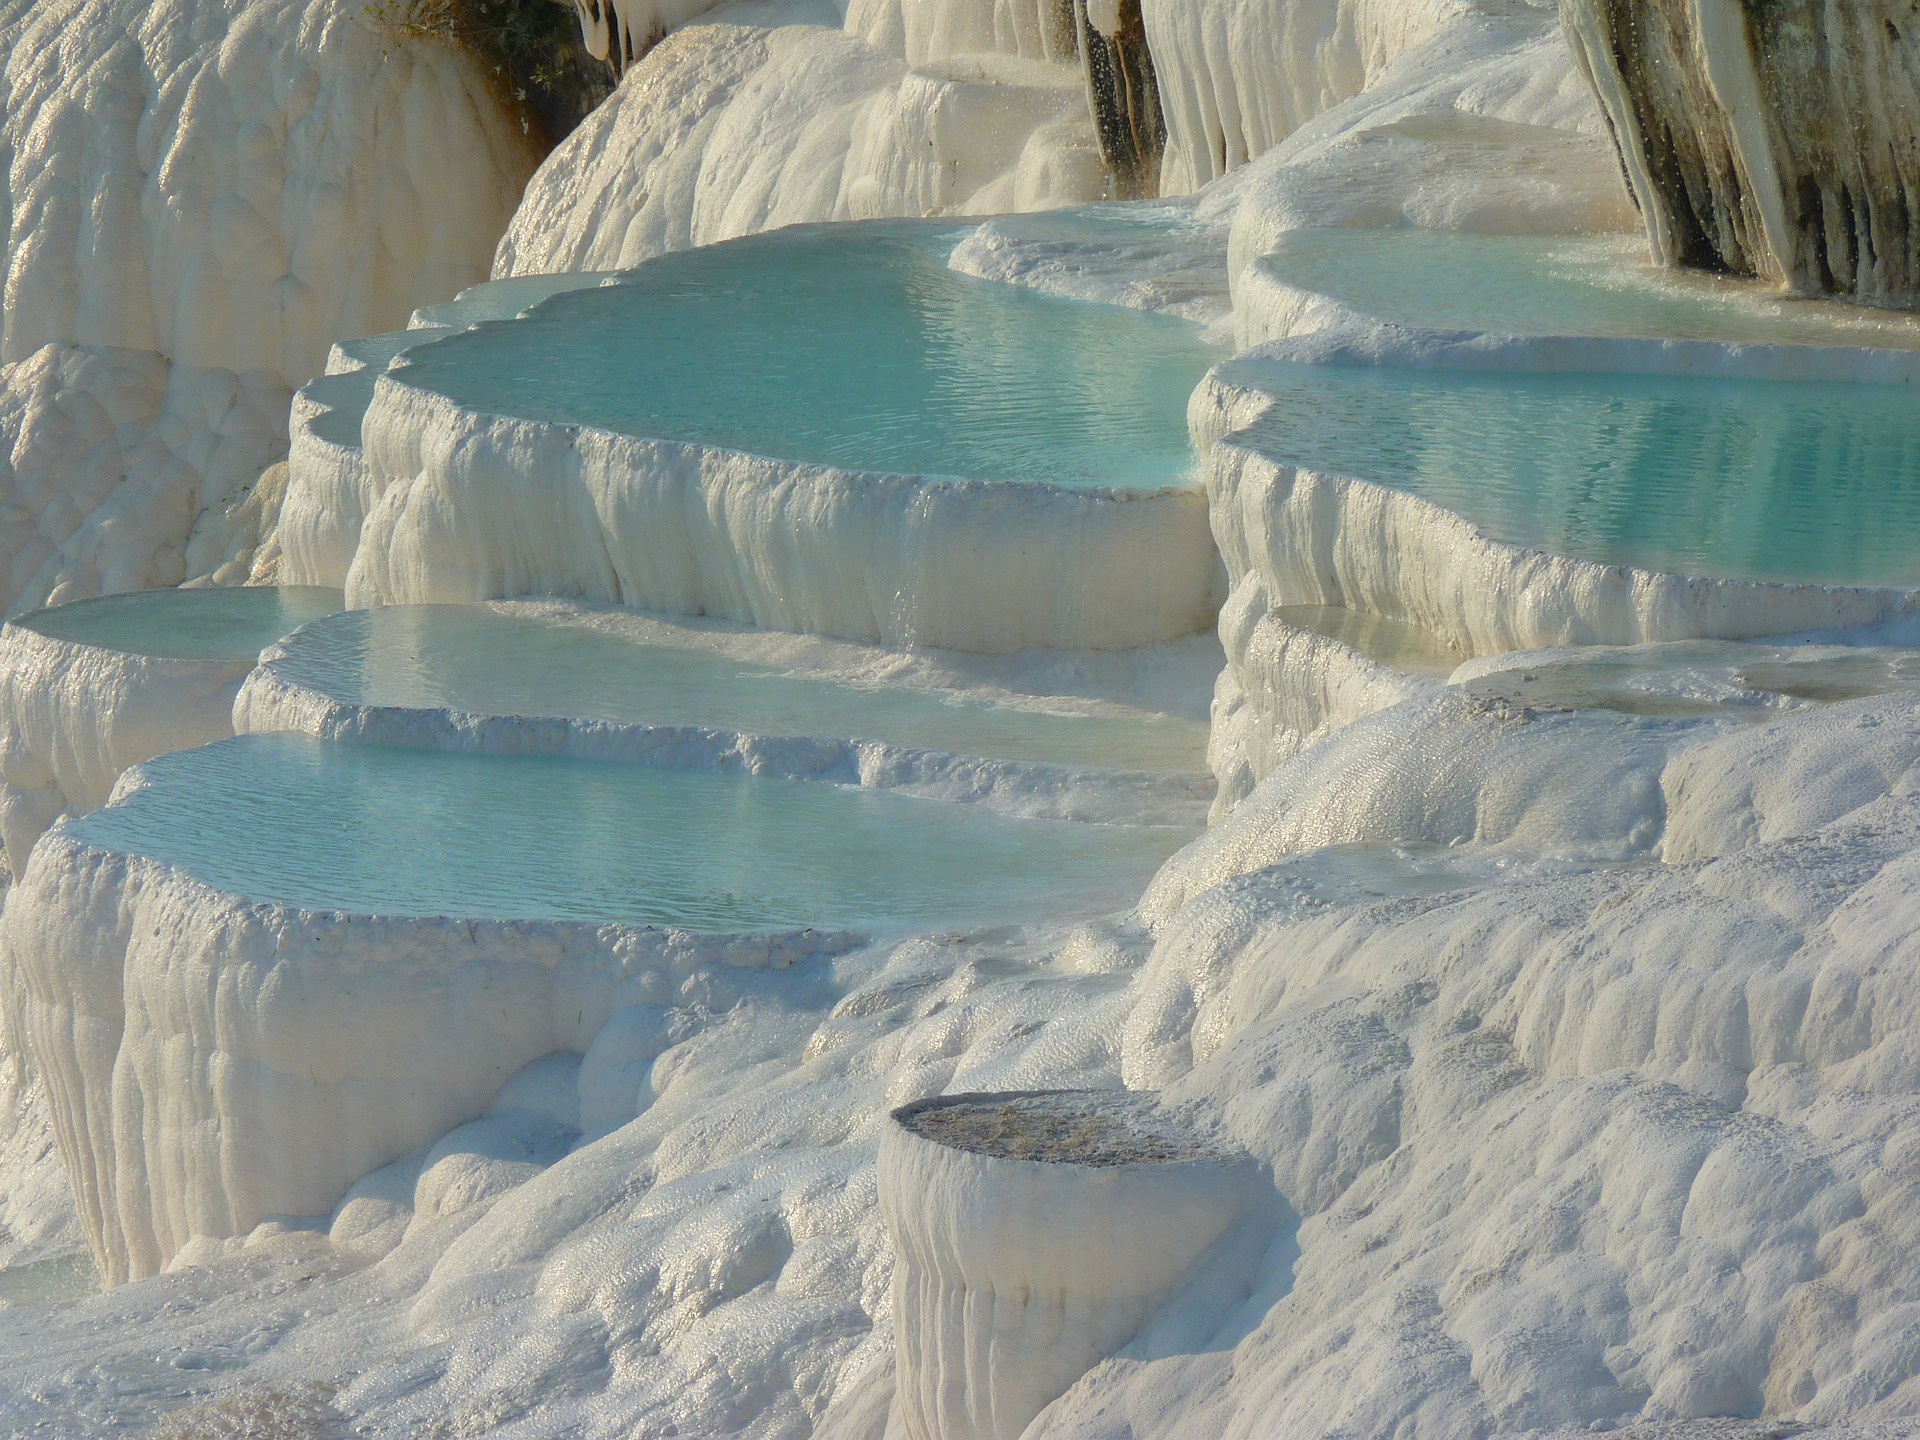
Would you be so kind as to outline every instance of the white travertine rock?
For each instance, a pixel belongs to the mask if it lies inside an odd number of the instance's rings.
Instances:
[[[239,496],[285,448],[286,384],[276,375],[170,365],[153,352],[49,345],[0,370],[0,491],[10,502],[0,513],[0,608],[12,612],[87,595],[178,584],[225,545],[191,544],[196,517],[222,510],[222,501]]]
[[[1080,74],[1071,5],[1057,0],[851,0],[845,28],[880,50],[897,55],[913,67],[921,68],[962,58],[998,55],[1053,62]]]
[[[1480,9],[1473,0],[1315,0],[1284,5],[1195,3],[1191,0],[1144,0],[1143,11],[1168,129],[1168,142],[1162,177],[1162,194],[1186,194],[1263,154],[1312,118],[1367,89],[1398,59]]]
[[[1157,922],[1195,897],[1231,879],[1321,848],[1384,844],[1445,848],[1472,845],[1485,851],[1577,863],[1634,861],[1657,853],[1666,817],[1661,781],[1670,757],[1713,730],[1605,712],[1537,711],[1446,686],[1355,720],[1318,745],[1279,764],[1222,820],[1167,862],[1142,899],[1142,914]]]
[[[1912,723],[1913,701],[1902,697],[1857,700],[1746,733],[1737,732],[1678,755],[1661,776],[1669,815],[1662,856],[1671,865],[1717,857],[1814,831],[1870,807],[1882,796],[1911,794],[1920,780],[1920,737]]]
[[[1577,559],[1494,540],[1465,519],[1418,496],[1358,477],[1310,472],[1285,460],[1284,420],[1260,384],[1265,359],[1544,371],[1612,370],[1780,379],[1851,378],[1896,382],[1915,374],[1916,357],[1906,352],[1571,338],[1459,337],[1376,326],[1327,330],[1263,349],[1215,368],[1194,393],[1189,419],[1205,460],[1211,522],[1231,583],[1228,607],[1241,627],[1257,623],[1264,604],[1242,587],[1258,586],[1265,605],[1340,605],[1412,622],[1469,656],[1562,644],[1628,644],[1699,637],[1746,638],[1877,624],[1913,609],[1911,590],[1690,577]]]
[[[725,0],[571,0],[588,55],[611,64],[617,74],[622,74],[667,35]]]
[[[362,429],[373,507],[368,513],[358,484],[289,495],[282,517],[283,577],[288,583],[345,583],[349,605],[462,602],[539,593],[569,594],[664,613],[721,616],[763,626],[864,641],[993,652],[1029,647],[1111,650],[1154,644],[1197,632],[1213,619],[1215,563],[1203,495],[1195,486],[1148,492],[1072,490],[1044,485],[873,475],[560,425],[487,417],[404,383],[404,371],[381,376]]]
[[[0,951],[8,968],[7,1031],[12,1046],[32,1046],[90,1246],[109,1285],[158,1273],[193,1240],[243,1236],[267,1216],[327,1214],[355,1180],[475,1116],[515,1070],[556,1050],[583,1051],[608,1016],[637,1001],[661,1001],[700,966],[783,965],[848,943],[830,935],[701,936],[615,925],[387,918],[308,912],[217,893],[184,872],[145,858],[88,848],[55,829],[42,838],[0,915]]]
[[[1223,607],[1219,628],[1228,659],[1216,682],[1208,756],[1219,786],[1212,817],[1219,820],[1277,765],[1357,719],[1431,691],[1442,676],[1411,672],[1395,660],[1371,656],[1344,639],[1293,623],[1284,607],[1271,606],[1258,583],[1237,586],[1229,607]]]
[[[171,751],[192,748],[233,734],[232,706],[252,661],[192,660],[137,655],[56,639],[11,623],[0,629],[0,835],[11,872],[19,877],[37,838],[60,816],[81,814],[105,804],[124,770]]]
[[[960,755],[872,740],[824,736],[761,735],[710,726],[611,722],[558,716],[525,716],[359,703],[290,682],[276,668],[277,651],[271,648],[238,688],[228,733],[298,732],[330,741],[505,755],[550,755],[609,762],[746,773],[886,790],[932,799],[975,804],[1030,818],[1070,819],[1089,823],[1197,825],[1205,821],[1213,789],[1201,775],[1144,772]],[[0,828],[6,823],[8,792],[0,787]],[[6,777],[5,750],[0,748],[0,786]]]
[[[173,584],[232,559],[209,539],[187,557],[190,532],[284,453],[288,392],[319,369],[332,339],[400,325],[411,310],[477,279],[537,157],[472,60],[434,41],[401,40],[380,30],[353,0],[255,0],[227,7],[200,0],[7,0],[0,8],[0,156],[6,172],[0,247],[0,490],[10,502],[0,521],[0,605],[9,610],[103,592]]]
[[[1149,1097],[1115,1091],[948,1095],[895,1110],[880,1145],[878,1194],[895,1249],[893,1292],[897,1411],[909,1440],[1016,1440],[1043,1408],[1101,1359],[1131,1340],[1153,1312],[1166,1303],[1209,1247],[1254,1206],[1259,1177],[1250,1162],[1180,1131]]]
[[[3,359],[15,363],[47,343],[158,352],[177,365],[277,376],[286,387],[317,373],[334,338],[397,327],[411,310],[483,277],[487,249],[535,158],[469,59],[438,43],[401,43],[346,1],[256,0],[231,10],[178,0],[155,7],[114,0],[11,1],[0,15],[6,46],[6,129],[13,222],[6,253]]]
[[[1307,227],[1399,227],[1519,234],[1587,234],[1631,231],[1638,220],[1606,138],[1605,121],[1566,47],[1549,5],[1526,0],[1494,5],[1473,1],[1448,8],[1452,18],[1439,25],[1440,7],[1417,7],[1404,13],[1436,22],[1430,38],[1402,52],[1363,90],[1318,112],[1260,156],[1197,198],[1203,214],[1225,212],[1232,225],[1230,265],[1240,344],[1245,347],[1278,337],[1257,287],[1262,272],[1251,263],[1269,252],[1280,233]],[[1399,13],[1374,4],[1377,19]]]
[[[1107,187],[1078,67],[1049,60],[1025,19],[982,53],[950,51],[953,45],[982,44],[1034,8],[1015,5],[953,33],[914,31],[911,45],[898,12],[856,8],[845,31],[812,24],[757,26],[714,22],[676,31],[634,66],[615,93],[560,146],[536,174],[493,259],[495,276],[628,267],[662,253],[802,222],[1035,209],[1101,198]],[[951,7],[906,6],[931,24]]]

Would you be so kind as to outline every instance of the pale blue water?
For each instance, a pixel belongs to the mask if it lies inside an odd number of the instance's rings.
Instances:
[[[1198,326],[1166,316],[1064,299],[958,275],[944,261],[966,230],[935,221],[799,227],[658,258],[624,275],[615,286],[556,295],[517,320],[488,325],[409,352],[404,378],[474,410],[868,471],[1043,482],[1080,487],[1158,488],[1190,478],[1185,402],[1215,354],[1202,344]]]
[[[561,274],[519,276],[483,282],[463,290],[451,300],[416,310],[410,323],[415,327],[441,327],[458,330],[486,321],[510,319],[551,296],[563,292],[597,287],[611,277],[607,272],[570,272]]]
[[[1255,263],[1286,284],[1341,300],[1366,314],[1404,324],[1525,335],[1558,335],[1907,348],[1920,347],[1920,319],[1836,303],[1790,299],[1756,283],[1655,267],[1640,237],[1575,238],[1483,235],[1413,229],[1305,229],[1276,236],[1271,254]]]
[[[95,847],[152,856],[185,869],[216,889],[255,900],[376,915],[632,922],[718,932],[841,927],[894,931],[1097,912],[1134,898],[1160,863],[1193,835],[1187,830],[1019,820],[978,807],[826,785],[538,757],[500,757],[331,744],[290,735],[247,735],[152,762],[150,787],[71,823],[66,833]]]
[[[1527,375],[1242,362],[1247,376],[1278,398],[1263,450],[1306,469],[1375,481],[1416,493],[1474,521],[1498,539],[1592,560],[1702,576],[1865,584],[1920,584],[1920,395],[1897,385],[1736,381],[1615,374]]]
[[[24,614],[9,622],[53,638],[122,652],[163,658],[238,662],[255,659],[261,650],[309,621],[341,610],[342,592],[322,587],[240,587],[156,590],[85,599]]]
[[[854,737],[961,754],[1135,770],[1205,771],[1206,723],[1147,712],[1072,713],[1071,701],[1048,710],[895,686],[859,686],[780,671],[707,650],[644,642],[613,620],[563,619],[474,606],[401,606],[341,613],[303,628],[286,642],[274,672],[288,681],[351,703],[414,708],[448,708],[483,714],[569,717],[627,723],[711,726],[756,734]]]
[[[473,285],[449,301],[415,310],[409,329],[341,342],[337,348],[360,363],[360,368],[316,377],[302,388],[307,398],[331,407],[329,412],[313,418],[308,428],[331,443],[351,448],[360,446],[362,423],[378,378],[401,353],[484,321],[509,320],[538,302],[562,291],[594,287],[606,277],[593,271],[569,274],[516,277]]]

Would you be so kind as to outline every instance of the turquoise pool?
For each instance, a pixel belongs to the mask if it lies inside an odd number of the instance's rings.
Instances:
[[[721,932],[843,927],[893,932],[1095,912],[1128,902],[1191,831],[1012,819],[984,808],[832,786],[534,757],[498,757],[332,744],[291,735],[249,735],[162,758],[143,768],[152,783],[120,803],[72,822],[64,833],[93,847],[159,858],[225,892],[258,901],[373,915],[630,922]]]
[[[1270,254],[1255,262],[1266,274],[1290,286],[1333,298],[1374,317],[1421,327],[1517,334],[1696,340],[1736,343],[1920,348],[1920,319],[1835,303],[1789,298],[1757,283],[1656,267],[1641,237],[1591,238],[1483,235],[1413,229],[1328,229],[1303,229],[1277,236]]]
[[[517,320],[487,325],[410,351],[401,376],[472,410],[866,471],[1145,490],[1186,482],[1193,468],[1185,416],[1187,398],[1216,354],[1202,343],[1198,325],[1162,315],[1071,300],[959,275],[945,258],[970,229],[942,222],[875,222],[794,228],[657,258],[601,288],[554,295]]]
[[[989,701],[930,689],[847,683],[790,672],[732,657],[720,650],[659,642],[664,627],[642,628],[617,616],[533,614],[488,606],[403,606],[342,613],[310,624],[285,641],[272,670],[283,681],[353,704],[458,710],[481,714],[559,716],[624,723],[707,726],[755,734],[854,737],[959,754],[1133,770],[1204,771],[1207,725],[1199,720],[1070,701]]]
[[[450,301],[416,310],[409,329],[341,342],[336,348],[361,367],[318,376],[301,389],[307,399],[330,408],[307,423],[313,433],[333,444],[355,449],[361,444],[361,425],[379,376],[401,353],[481,322],[510,319],[556,293],[595,286],[606,277],[594,272],[518,277],[481,283],[466,289]]]
[[[262,649],[309,621],[340,611],[343,601],[340,591],[322,587],[240,587],[154,590],[85,599],[24,614],[8,623],[57,639],[126,653],[172,659],[239,662],[254,660]]]
[[[1898,385],[1741,381],[1620,374],[1505,374],[1246,361],[1235,369],[1277,399],[1256,443],[1274,458],[1320,473],[1369,480],[1415,493],[1465,517],[1498,539],[1574,557],[1692,575],[1777,581],[1903,585],[1920,583],[1920,398]]]

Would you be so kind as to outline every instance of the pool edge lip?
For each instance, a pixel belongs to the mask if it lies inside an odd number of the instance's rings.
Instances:
[[[281,532],[291,580],[344,583],[350,604],[469,602],[534,593],[560,593],[645,611],[716,616],[754,625],[855,641],[990,653],[1033,647],[1116,651],[1180,639],[1210,628],[1217,613],[1214,551],[1200,471],[1176,489],[1066,488],[1040,482],[940,481],[869,474],[522,419],[491,419],[436,393],[383,374],[363,432],[366,443],[354,476],[298,472],[291,479]],[[867,561],[849,564],[850,545]]]
[[[1202,824],[1215,786],[1206,769],[1150,770],[971,754],[866,737],[828,734],[778,734],[714,725],[609,720],[556,714],[526,715],[437,706],[367,703],[286,677],[275,668],[286,655],[283,641],[268,647],[241,684],[233,709],[235,734],[295,733],[326,743],[360,744],[478,755],[546,756],[678,770],[738,771],[762,778],[883,790],[945,803],[974,804],[1019,818],[1150,828],[1188,828]],[[941,785],[971,787],[966,794],[939,793]]]
[[[1432,330],[1371,322],[1363,335],[1322,331],[1257,346],[1211,368],[1194,393],[1188,414],[1213,500],[1213,453],[1224,446],[1239,449],[1306,479],[1393,496],[1464,526],[1479,543],[1506,551],[1518,560],[1536,557],[1622,577],[1634,585],[1748,587],[1761,591],[1818,593],[1835,597],[1877,597],[1889,604],[1885,619],[1920,600],[1920,578],[1908,583],[1870,583],[1769,578],[1692,572],[1578,555],[1544,545],[1502,538],[1470,516],[1414,490],[1358,474],[1309,465],[1287,457],[1285,443],[1274,441],[1272,422],[1280,397],[1260,381],[1260,367],[1277,363],[1405,370],[1413,373],[1686,375],[1704,379],[1790,381],[1794,376],[1713,374],[1681,369],[1572,366],[1550,369],[1511,364],[1431,363],[1457,360],[1466,348],[1488,339],[1500,347],[1484,353],[1494,358],[1512,360],[1511,351],[1533,347],[1537,338]],[[1812,346],[1710,347],[1736,363],[1756,354],[1765,361],[1790,350],[1817,356],[1825,352]],[[1911,377],[1898,381],[1857,381],[1864,384],[1920,385],[1920,349],[1913,352],[1859,352],[1907,355]],[[1418,357],[1430,363],[1409,365],[1390,348],[1397,340],[1428,348]],[[1654,346],[1671,355],[1673,346],[1707,343],[1626,341],[1624,346]],[[1582,346],[1615,342],[1577,337],[1566,343]],[[1677,638],[1733,638],[1738,637],[1673,636]],[[1763,631],[1756,637],[1791,632]]]
[[[592,434],[659,445],[674,445],[798,468],[808,468],[881,481],[906,481],[924,485],[1022,487],[1069,494],[1095,493],[1116,498],[1152,498],[1204,488],[1197,456],[1191,458],[1192,479],[1148,487],[1064,484],[1048,481],[896,471],[788,458],[706,441],[680,440],[576,422],[540,420],[465,404],[425,384],[407,384],[407,388],[444,401],[462,413],[488,420],[559,428],[571,434]],[[699,251],[758,246],[772,237],[840,231],[951,234],[955,240],[947,255],[999,215],[979,217],[887,217],[868,219],[799,222],[714,241],[685,250],[666,251],[621,270],[589,272],[597,277],[596,284],[571,287],[536,301],[514,316],[485,318],[462,329],[446,327],[420,341],[421,346],[494,327],[514,324],[559,295],[604,288],[618,288],[632,275],[650,265]],[[1162,311],[1075,296],[983,277],[945,265],[955,275],[970,281],[1106,309],[1152,315],[1186,324],[1202,335],[1207,327],[1189,319]],[[412,346],[405,348],[376,376],[375,385],[401,376],[411,365]]]
[[[723,460],[737,459],[782,468],[797,474],[850,479],[879,485],[970,493],[1026,492],[1049,497],[1084,497],[1098,501],[1158,500],[1205,493],[1199,456],[1191,457],[1192,478],[1145,488],[1097,484],[1077,485],[1041,480],[876,470],[817,461],[798,460],[710,442],[668,438],[588,424],[513,415],[469,405],[427,385],[408,382],[404,375],[408,365],[401,363],[379,375],[368,411],[379,405],[382,386],[404,389],[473,423],[520,426],[565,434],[571,446],[583,438],[617,444],[638,444],[681,453],[691,457],[713,456]],[[344,448],[323,439],[318,443]]]
[[[1836,379],[1857,383],[1920,384],[1920,336],[1911,347],[1836,344],[1819,342],[1718,340],[1647,335],[1610,335],[1572,330],[1519,331],[1490,326],[1437,326],[1377,313],[1351,301],[1278,276],[1271,269],[1272,254],[1253,257],[1243,269],[1255,285],[1268,291],[1256,305],[1235,307],[1237,353],[1222,364],[1248,357],[1253,352],[1330,333],[1392,332],[1422,344],[1481,341],[1493,346],[1554,346],[1649,347],[1671,354],[1749,356],[1831,363],[1843,357],[1876,357],[1897,373],[1889,379],[1850,374],[1787,373],[1777,376],[1730,376],[1726,378]],[[1639,365],[1571,367],[1583,373],[1700,374]],[[1556,238],[1574,241],[1600,237],[1566,236]],[[1253,321],[1263,322],[1264,329],[1246,328]],[[1278,327],[1271,324],[1276,315],[1283,317]]]
[[[381,924],[487,925],[523,928],[558,927],[571,932],[615,931],[627,934],[678,937],[681,941],[749,944],[786,938],[825,939],[839,952],[865,944],[931,935],[968,934],[1010,927],[1021,929],[1076,922],[1127,908],[1124,899],[1091,908],[1085,897],[1059,911],[961,913],[934,921],[877,922],[858,927],[825,924],[712,930],[604,915],[483,916],[442,911],[381,910],[322,905],[244,894],[201,875],[189,864],[140,849],[99,842],[73,830],[156,784],[151,768],[204,749],[279,735],[321,745],[335,742],[305,733],[283,730],[243,732],[187,750],[176,750],[124,768],[103,804],[81,815],[62,815],[36,840],[27,862],[30,869],[55,847],[65,850],[71,868],[81,855],[109,858],[155,868],[210,899],[241,911]],[[1002,814],[1005,823],[1100,824],[1140,832],[1178,832],[1181,847],[1204,832],[1206,800],[1191,799],[1192,816],[1129,824],[1117,819],[1080,820],[1053,815]],[[772,783],[787,783],[780,777],[765,777]]]
[[[89,863],[120,863],[149,872],[147,879],[188,894],[197,903],[222,908],[238,919],[279,923],[376,926],[484,927],[507,934],[551,930],[590,935],[611,934],[652,938],[665,947],[726,950],[739,948],[767,950],[766,968],[783,969],[807,959],[837,956],[893,936],[894,932],[821,926],[789,926],[760,929],[708,930],[606,917],[464,915],[450,912],[385,911],[313,905],[252,896],[223,888],[181,863],[138,850],[114,848],[71,833],[70,817],[60,818],[35,845],[29,867],[59,848],[67,868],[76,870]],[[124,774],[109,806],[140,786],[127,787],[126,780],[142,768],[136,765]],[[912,933],[943,934],[955,927],[932,927]],[[737,968],[754,963],[727,957],[724,963]]]
[[[12,635],[31,635],[39,642],[78,648],[149,664],[253,668],[268,649],[311,621],[302,620],[249,654],[217,655],[179,655],[140,650],[49,633],[30,623],[34,618],[78,606],[163,595],[192,594],[230,594],[236,591],[331,590],[338,596],[338,586],[292,585],[161,586],[78,598],[25,611],[0,621],[0,639]],[[336,602],[344,609],[344,598]]]

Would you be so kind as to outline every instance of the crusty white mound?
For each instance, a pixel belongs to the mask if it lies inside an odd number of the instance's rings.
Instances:
[[[225,536],[188,544],[197,520],[239,494],[285,451],[289,390],[320,370],[331,340],[401,326],[412,309],[479,280],[536,157],[519,125],[471,60],[442,46],[384,32],[355,0],[257,0],[225,7],[200,0],[8,0],[0,9],[0,162],[5,168],[0,336],[0,491],[11,501],[0,523],[0,607],[164,584],[217,568]]]

